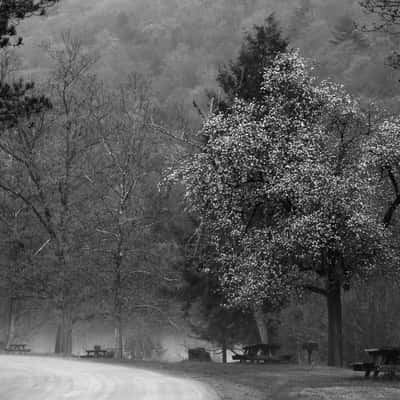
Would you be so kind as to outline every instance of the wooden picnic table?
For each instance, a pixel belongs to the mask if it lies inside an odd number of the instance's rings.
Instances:
[[[362,362],[353,364],[353,369],[356,371],[365,371],[365,377],[369,377],[372,371],[373,373],[373,377],[378,377],[379,373],[385,373],[390,377],[394,377],[396,372],[400,370],[400,347],[385,347],[381,348],[373,348],[365,349],[365,352],[372,358],[372,362]]]
[[[84,350],[86,351],[86,355],[81,357],[90,358],[109,358],[113,357],[114,353],[108,349],[101,348],[101,346],[97,346],[97,345],[92,349]]]
[[[32,350],[27,347],[27,344],[9,344],[5,349],[5,351],[9,352],[22,353],[26,353],[31,351]]]
[[[248,361],[252,363],[258,363],[262,362],[264,363],[270,361],[275,361],[274,353],[281,347],[277,344],[255,344],[257,345],[247,346],[243,348],[243,354],[236,354],[231,358],[234,360],[239,360],[241,364]]]
[[[91,350],[86,350],[87,356],[88,357],[95,357],[97,358],[102,357],[106,357],[106,356],[108,352],[107,350],[99,349],[89,349]]]

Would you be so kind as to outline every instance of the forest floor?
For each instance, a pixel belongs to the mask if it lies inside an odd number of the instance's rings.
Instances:
[[[372,379],[365,379],[362,373],[354,372],[348,369],[331,368],[316,366],[312,367],[293,365],[244,365],[236,363],[228,364],[192,362],[185,361],[177,363],[170,363],[127,361],[123,365],[130,364],[136,367],[194,379],[205,383],[212,387],[220,396],[224,400],[378,400],[400,400],[400,378],[389,380],[384,378]],[[113,363],[117,361],[108,361]]]

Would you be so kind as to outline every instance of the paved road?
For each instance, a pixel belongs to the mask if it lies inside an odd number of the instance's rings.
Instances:
[[[189,380],[176,378],[135,368],[96,363],[40,357],[24,356],[6,356],[0,356],[0,400],[218,400],[218,396],[209,388],[199,383]]]

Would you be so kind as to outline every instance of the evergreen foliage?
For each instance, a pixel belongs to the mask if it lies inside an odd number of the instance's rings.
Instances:
[[[35,96],[32,92],[34,85],[30,82],[26,83],[21,80],[11,83],[2,81],[0,84],[0,120],[1,128],[7,128],[16,124],[19,119],[23,119],[37,113],[46,108],[50,108],[50,102],[43,96]],[[22,44],[22,38],[18,37],[14,43],[10,39],[17,36],[16,25],[22,20],[33,15],[44,15],[47,8],[55,4],[59,0],[5,0],[0,2],[0,49],[6,48],[10,46],[18,46]]]
[[[12,45],[18,45],[22,44],[22,38],[18,36],[14,44],[10,39],[17,36],[16,28],[17,24],[22,20],[33,15],[44,15],[47,8],[58,2],[60,0],[3,0],[0,4],[0,49]]]
[[[260,89],[263,78],[263,74],[264,68],[269,67],[277,55],[286,51],[288,46],[288,42],[283,36],[280,28],[273,14],[271,14],[265,21],[263,25],[255,25],[252,31],[246,33],[238,57],[226,66],[222,67],[219,72],[216,80],[226,96],[226,100],[220,104],[220,109],[225,109],[233,102],[236,97],[248,101],[259,101],[262,96]]]
[[[186,283],[182,292],[182,299],[184,302],[184,309],[186,317],[195,334],[200,338],[208,341],[218,346],[221,350],[223,363],[227,361],[227,350],[235,350],[237,344],[250,344],[258,342],[257,329],[252,314],[239,309],[228,309],[224,306],[225,298],[218,283],[218,279],[210,274],[206,274],[197,268],[192,268],[186,267],[183,278]]]

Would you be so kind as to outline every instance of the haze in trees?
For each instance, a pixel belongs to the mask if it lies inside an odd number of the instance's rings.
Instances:
[[[5,192],[2,204],[1,216],[5,233],[9,240],[6,245],[6,255],[1,270],[3,296],[8,299],[8,324],[6,344],[10,344],[14,338],[18,304],[22,301],[30,300],[43,296],[45,289],[45,284],[40,272],[38,272],[31,251],[32,242],[41,235],[32,230],[29,222],[30,216],[26,213],[27,203],[18,196],[9,197]],[[8,130],[14,128],[22,120],[49,108],[50,104],[44,96],[36,96],[31,94],[33,87],[33,83],[25,83],[21,80],[15,80],[14,74],[18,68],[18,59],[8,47],[22,45],[22,38],[18,37],[15,41],[10,40],[17,35],[16,28],[17,23],[27,17],[37,14],[44,15],[46,9],[58,0],[42,0],[38,2],[26,1],[16,2],[7,0],[2,2],[0,6],[0,38],[1,60],[0,101],[0,121],[2,130]],[[21,181],[21,176],[12,167],[13,156],[3,154],[2,161],[2,166],[6,165],[7,175],[12,168],[14,181]],[[3,141],[5,135],[1,134]]]
[[[318,0],[299,2],[277,0],[235,1],[218,0],[206,4],[199,0],[163,3],[153,0],[132,2],[127,0],[95,2],[81,2],[74,0],[64,0],[56,9],[61,13],[51,12],[44,25],[38,18],[21,23],[20,28],[27,44],[19,50],[24,56],[23,72],[41,80],[49,66],[41,50],[37,45],[43,41],[59,41],[59,31],[71,29],[76,33],[80,33],[86,45],[95,47],[102,57],[95,70],[108,82],[122,83],[130,71],[144,73],[150,81],[166,122],[173,124],[178,110],[184,114],[190,128],[196,130],[201,124],[201,119],[193,106],[193,99],[204,110],[208,110],[206,88],[218,92],[216,76],[220,67],[235,59],[240,51],[244,32],[251,32],[253,25],[262,26],[265,19],[273,12],[283,31],[282,37],[291,39],[290,47],[300,49],[303,55],[316,60],[315,74],[323,79],[328,77],[345,84],[351,94],[389,99],[396,95],[397,76],[385,63],[385,58],[395,45],[395,39],[376,35],[365,35],[370,47],[360,47],[355,40],[347,40],[339,44],[331,43],[339,26],[341,30],[344,16],[361,25],[369,21],[357,0]]]
[[[186,241],[186,255],[183,270],[183,284],[180,290],[180,298],[183,303],[183,309],[185,318],[189,323],[195,335],[204,340],[210,342],[218,348],[222,356],[222,362],[226,364],[228,351],[235,351],[238,343],[253,343],[261,341],[253,313],[242,309],[231,309],[226,306],[226,298],[219,284],[218,274],[205,273],[202,269],[214,262],[217,257],[212,246],[208,245],[206,237],[199,239],[195,233],[194,243],[190,240]]]
[[[157,114],[144,80],[135,75],[120,91],[107,88],[92,72],[98,56],[82,46],[81,41],[66,33],[61,47],[48,46],[47,51],[53,63],[51,76],[44,88],[53,107],[27,119],[20,119],[17,125],[3,131],[0,140],[2,175],[0,185],[4,198],[2,218],[7,224],[5,232],[12,232],[13,251],[5,256],[7,268],[2,269],[5,287],[10,299],[22,300],[29,297],[47,302],[53,306],[59,326],[57,332],[56,353],[71,354],[73,329],[78,322],[104,317],[113,320],[118,331],[118,357],[122,356],[122,327],[134,313],[156,315],[168,324],[170,319],[165,313],[169,303],[161,294],[162,286],[174,286],[179,280],[172,268],[178,253],[172,239],[164,236],[161,214],[163,205],[157,185],[169,146],[152,118]]]
[[[160,234],[161,207],[157,185],[161,170],[168,156],[163,138],[152,124],[155,110],[146,80],[141,75],[133,75],[123,87],[113,93],[109,99],[110,111],[101,121],[99,142],[96,150],[90,157],[87,183],[97,196],[97,201],[92,202],[93,225],[92,240],[90,250],[98,267],[98,278],[101,284],[99,301],[102,305],[101,314],[113,321],[116,334],[116,358],[123,358],[123,345],[127,337],[124,331],[135,314],[157,314],[158,319],[169,321],[164,315],[169,301],[162,295],[162,288],[168,284],[172,286],[179,281],[172,267],[175,261],[176,253],[172,240],[168,241]]]
[[[71,350],[71,338],[72,326],[76,317],[73,312],[78,312],[79,305],[89,299],[80,285],[86,285],[91,275],[87,265],[83,260],[82,252],[88,225],[84,219],[79,217],[83,210],[89,193],[84,189],[82,162],[88,151],[95,142],[95,136],[90,134],[89,124],[93,124],[101,112],[101,106],[96,107],[95,102],[100,94],[95,81],[88,75],[90,67],[95,60],[92,56],[82,53],[78,43],[65,34],[64,39],[64,49],[55,51],[48,50],[54,61],[54,74],[47,87],[47,93],[52,102],[52,111],[42,110],[37,117],[21,120],[14,128],[3,131],[1,138],[1,149],[4,157],[9,157],[10,163],[3,171],[0,186],[8,195],[22,202],[25,207],[30,210],[39,223],[36,227],[38,235],[43,237],[42,247],[38,245],[41,268],[46,277],[46,296],[54,302],[56,309],[60,312],[61,336],[60,353],[70,354]],[[71,283],[76,278],[76,285]]]

